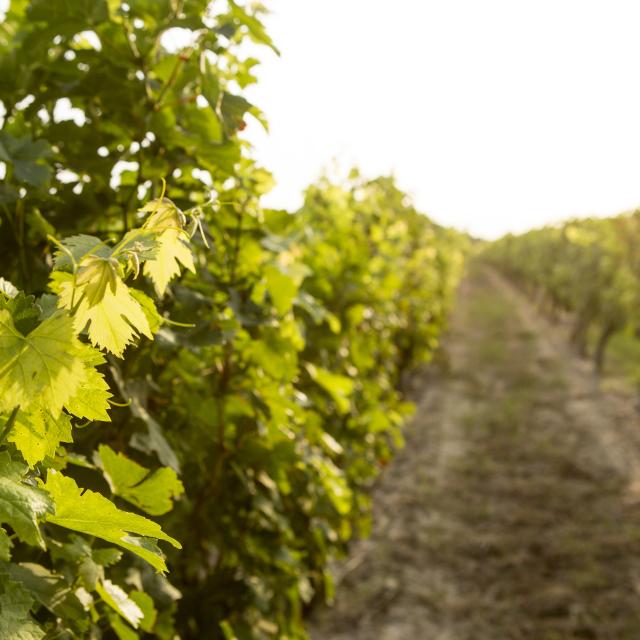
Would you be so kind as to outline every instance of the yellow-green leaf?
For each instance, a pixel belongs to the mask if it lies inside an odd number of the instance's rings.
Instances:
[[[141,557],[162,573],[167,570],[163,555],[157,545],[155,540],[165,540],[177,548],[182,548],[178,541],[164,533],[158,524],[139,515],[118,509],[113,503],[99,493],[79,488],[73,479],[65,476],[51,468],[42,487],[49,493],[55,504],[55,514],[47,514],[47,521],[62,527],[97,537],[117,545]]]
[[[15,444],[30,467],[43,460],[48,456],[52,458],[61,442],[67,443],[72,442],[72,431],[70,417],[62,412],[55,416],[45,409],[36,409],[29,412],[19,410],[7,439]]]
[[[88,345],[83,344],[80,354],[85,364],[85,370],[83,379],[75,395],[65,403],[65,408],[76,417],[91,420],[111,421],[108,413],[109,405],[109,400],[112,396],[104,376],[95,367],[105,362],[104,356],[98,351]]]
[[[43,491],[27,484],[23,481],[26,468],[23,464],[12,461],[8,452],[4,451],[0,455],[0,524],[5,523],[10,525],[16,533],[19,539],[28,544],[35,545],[45,548],[45,544],[37,522],[48,512],[53,512],[53,506],[47,494]]]
[[[135,628],[138,628],[140,622],[144,617],[144,613],[136,603],[127,594],[123,589],[109,580],[105,579],[96,584],[96,590],[105,603],[107,604]]]
[[[117,495],[151,515],[161,515],[171,510],[173,505],[172,500],[184,493],[184,488],[175,471],[169,467],[165,467],[151,471],[120,453],[116,453],[108,445],[100,445],[98,453],[105,476],[114,494]]]
[[[353,393],[354,387],[353,380],[345,376],[335,374],[309,363],[307,363],[306,368],[312,379],[326,391],[334,401],[340,414],[344,414],[348,412],[350,408],[350,398]]]
[[[280,315],[286,314],[292,307],[294,298],[297,292],[298,288],[293,278],[283,272],[275,266],[271,265],[265,268],[265,276],[267,289],[275,307]]]
[[[75,395],[84,378],[85,366],[78,354],[81,344],[75,336],[72,319],[65,313],[59,313],[44,321],[25,337],[15,328],[11,316],[7,310],[0,310],[0,387],[3,391],[0,395],[0,411],[10,412],[18,405],[25,410],[42,407],[54,414],[59,413],[66,402]]]
[[[95,298],[96,290],[92,299],[85,295],[86,284],[75,286],[70,278],[59,283],[60,305],[71,310],[77,305],[74,312],[74,326],[78,333],[88,326],[88,336],[94,346],[105,349],[121,358],[125,348],[141,334],[153,338],[149,324],[142,308],[132,295],[129,289],[120,278],[116,277],[113,286],[110,281],[103,291],[101,299]]]
[[[195,273],[195,268],[191,251],[189,247],[185,242],[183,232],[175,229],[167,229],[158,236],[158,247],[155,257],[145,261],[143,271],[153,282],[156,293],[160,296],[164,294],[170,281],[181,273],[180,265]]]
[[[143,272],[152,280],[156,292],[160,297],[164,294],[169,283],[173,278],[179,275],[181,270],[180,265],[189,270],[195,272],[193,256],[186,240],[186,234],[183,229],[184,223],[184,215],[168,197],[152,201],[146,204],[140,211],[151,213],[144,225],[145,229],[152,230],[157,232],[155,256],[145,261]]]
[[[30,610],[33,605],[34,601],[30,593],[20,584],[10,579],[4,574],[0,574],[0,637],[4,640],[39,640],[45,637],[45,633],[30,615]]]

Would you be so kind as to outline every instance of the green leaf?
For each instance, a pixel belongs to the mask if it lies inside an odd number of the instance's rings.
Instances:
[[[134,417],[142,421],[147,426],[147,434],[138,431],[132,435],[129,442],[132,447],[150,455],[155,453],[161,462],[179,472],[180,466],[176,453],[166,439],[161,426],[151,415],[147,409],[146,391],[147,385],[138,380],[128,380],[125,384],[118,366],[112,366],[111,371],[121,396],[129,401],[130,410]]]
[[[8,564],[7,570],[11,578],[22,584],[34,598],[56,616],[68,622],[77,633],[87,632],[89,626],[85,610],[83,606],[63,576],[53,573],[41,565],[33,563]]]
[[[81,344],[75,336],[72,319],[64,312],[45,320],[26,337],[18,332],[8,311],[0,309],[0,384],[2,391],[0,398],[0,411],[9,412],[18,405],[25,410],[42,407],[54,414],[59,413],[66,402],[75,395],[83,380],[85,366],[78,354]]]
[[[219,80],[210,62],[205,57],[204,62],[204,69],[201,73],[201,88],[202,94],[206,99],[210,106],[215,110],[217,109],[221,93]]]
[[[224,140],[223,126],[218,117],[213,109],[206,107],[201,108],[193,105],[184,113],[184,126],[189,131],[191,136],[201,142],[208,144],[221,144]]]
[[[339,514],[346,516],[351,511],[353,497],[343,472],[329,459],[318,457],[313,457],[312,462],[313,466],[317,469],[320,480],[324,488],[331,503]]]
[[[106,286],[102,287],[92,286],[90,290],[91,296],[86,295],[88,283],[74,285],[73,280],[69,278],[59,282],[60,305],[70,310],[76,305],[74,316],[75,331],[80,332],[87,327],[89,339],[94,346],[105,349],[121,358],[125,348],[135,340],[140,334],[153,339],[152,333],[143,310],[119,276],[115,276],[108,266],[101,269],[109,275],[101,280]]]
[[[105,362],[103,354],[87,345],[83,345],[82,354],[85,365],[84,377],[75,395],[66,402],[65,409],[77,417],[89,420],[111,421],[108,412],[109,406],[109,400],[112,396],[107,383],[103,375],[94,367]]]
[[[141,516],[117,509],[115,505],[102,495],[89,490],[83,492],[73,480],[50,468],[44,487],[55,502],[55,515],[47,515],[47,521],[65,528],[95,536],[124,548],[144,559],[159,571],[163,572],[167,570],[163,555],[154,540],[165,540],[177,548],[181,548],[180,543],[163,532],[159,525]]]
[[[200,139],[194,151],[201,161],[203,168],[216,172],[222,171],[232,175],[235,171],[235,166],[241,159],[240,147],[232,141],[219,145],[207,143]]]
[[[118,256],[135,253],[140,260],[145,260],[153,257],[157,250],[157,242],[156,233],[139,228],[131,230],[125,234],[121,241],[115,246],[109,255]]]
[[[31,20],[55,24],[61,28],[71,29],[71,34],[75,33],[74,29],[80,31],[107,20],[109,16],[106,0],[75,0],[71,3],[67,0],[33,0],[30,5],[28,16]]]
[[[36,623],[30,615],[30,610],[33,604],[33,599],[27,590],[18,583],[10,579],[0,572],[0,638],[8,640],[41,640],[45,636],[44,632]]]
[[[0,560],[7,562],[10,560],[11,553],[11,549],[13,545],[12,541],[3,527],[0,527]]]
[[[106,445],[100,445],[98,451],[99,458],[106,478],[114,494],[122,498],[151,515],[161,515],[170,511],[173,506],[172,499],[177,497],[184,493],[184,487],[173,469],[166,467],[151,472],[146,468],[129,459],[121,453],[116,453]]]
[[[24,475],[27,468],[21,463],[11,461],[8,451],[0,452],[0,523],[9,524],[23,542],[45,548],[45,543],[38,525],[38,520],[43,518],[47,514],[53,512],[53,505],[47,493],[24,482]]]
[[[31,466],[53,455],[61,442],[72,442],[69,416],[62,412],[62,404],[75,416],[93,419],[109,419],[107,413],[109,393],[107,384],[92,364],[103,362],[102,355],[78,341],[73,332],[73,322],[67,314],[60,313],[45,320],[25,337],[16,327],[7,310],[0,310],[0,381],[6,380],[6,391],[0,398],[0,409],[8,412],[16,407],[20,407],[9,436]]]
[[[135,432],[129,441],[132,447],[150,455],[155,453],[162,464],[166,465],[180,473],[180,464],[176,454],[164,435],[162,427],[147,410],[146,393],[146,385],[132,379],[125,383],[118,368],[112,366],[115,381],[122,396],[129,400],[132,415],[141,421],[147,426],[147,433]]]
[[[133,297],[140,305],[146,317],[152,333],[156,334],[162,325],[163,319],[158,311],[153,299],[148,296],[139,290],[134,288],[130,288],[130,292]]]
[[[161,425],[150,415],[145,407],[136,402],[135,398],[132,398],[131,410],[134,415],[144,421],[147,428],[147,433],[145,434],[138,432],[134,433],[130,440],[131,446],[141,451],[150,454],[155,452],[160,462],[178,471],[180,470],[180,464],[177,455],[165,437]]]
[[[112,548],[106,548],[102,549],[92,549],[92,555],[95,561],[99,564],[103,566],[110,566],[119,562],[122,556],[122,552],[120,550]]]
[[[156,258],[144,262],[144,272],[152,281],[158,297],[164,295],[169,282],[181,273],[180,264],[190,271],[195,272],[192,255],[190,250],[183,240],[179,231],[168,230],[159,235],[159,248]]]
[[[294,280],[289,276],[285,274],[277,267],[273,265],[269,265],[265,270],[265,277],[268,292],[279,314],[283,315],[291,310],[298,288]]]
[[[7,300],[0,299],[0,309],[5,309],[9,311],[17,331],[23,335],[27,335],[38,325],[40,320],[41,308],[35,302],[35,297],[25,295],[22,291],[13,297]]]
[[[152,598],[145,592],[135,590],[129,593],[129,598],[136,603],[145,616],[139,622],[140,629],[149,633],[152,632],[154,626],[157,618],[157,612],[154,606]]]
[[[70,270],[77,266],[84,258],[92,254],[102,257],[106,257],[109,253],[109,249],[100,238],[94,236],[79,234],[64,239],[57,248],[54,254],[54,269],[66,269]]]
[[[45,159],[51,156],[51,148],[48,142],[41,140],[32,141],[27,137],[17,138],[5,131],[0,131],[0,160],[12,164],[15,177],[18,180],[39,188],[45,186],[50,179],[52,174],[51,168],[46,164]]]
[[[267,33],[263,24],[254,16],[249,15],[248,13],[232,0],[229,3],[232,16],[242,24],[247,27],[252,37],[256,42],[264,44],[270,47],[276,54],[280,55],[279,51],[274,44],[271,38]]]
[[[122,556],[122,550],[114,548],[92,548],[84,538],[75,534],[69,536],[70,542],[62,544],[52,541],[51,555],[54,560],[62,560],[72,565],[74,573],[78,575],[86,588],[90,591],[94,591],[97,581],[104,576],[103,568],[118,562]]]
[[[18,411],[12,428],[7,439],[15,444],[30,467],[43,460],[47,457],[53,457],[61,442],[72,443],[72,431],[70,417],[62,412],[56,417],[46,410],[42,409],[36,409],[30,412]]]
[[[105,603],[107,604],[135,628],[138,628],[140,621],[144,618],[144,614],[136,602],[130,599],[126,592],[122,588],[108,580],[104,579],[96,584],[96,590]]]
[[[307,362],[306,368],[312,379],[326,391],[333,399],[340,414],[345,414],[349,412],[351,404],[350,399],[354,389],[354,384],[352,379],[341,375],[335,374]]]
[[[119,279],[121,278],[121,267],[119,263],[116,259],[108,257],[106,258],[93,255],[89,255],[82,260],[76,279],[75,284],[85,297],[89,307],[93,307],[101,302],[105,296],[107,289],[110,289],[114,294]]]
[[[138,633],[131,628],[122,618],[115,614],[110,613],[108,616],[111,627],[119,640],[139,640],[140,637]]]
[[[225,127],[230,136],[242,125],[245,113],[251,109],[252,104],[242,97],[225,92],[222,99],[220,109]]]
[[[183,229],[183,216],[179,209],[168,199],[150,201],[140,211],[151,213],[143,228],[157,231],[157,249],[155,257],[145,261],[143,271],[152,281],[158,297],[164,295],[169,282],[181,273],[180,265],[195,273],[195,268],[191,251],[188,244],[185,240],[186,235]]]

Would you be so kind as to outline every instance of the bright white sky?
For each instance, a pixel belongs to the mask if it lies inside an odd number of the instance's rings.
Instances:
[[[302,190],[336,159],[344,173],[355,164],[368,176],[394,172],[401,187],[413,195],[417,207],[438,221],[489,238],[578,215],[611,215],[640,205],[640,50],[638,46],[640,2],[633,0],[265,0],[274,12],[266,22],[283,56],[278,58],[262,47],[259,85],[251,88],[249,97],[266,112],[272,130],[267,136],[253,120],[245,133],[254,142],[256,158],[275,174],[278,186],[265,200],[266,205],[294,209],[302,203]]]
[[[354,163],[370,176],[394,171],[401,187],[413,194],[417,207],[439,221],[488,238],[576,215],[613,214],[640,205],[640,51],[638,44],[640,1],[611,0],[272,0],[267,26],[283,55],[279,59],[263,50],[260,82],[250,96],[266,113],[271,125],[271,135],[262,135],[253,121],[248,129],[258,159],[275,174],[278,185],[265,204],[295,209],[301,202],[301,192],[335,157],[346,171]]]

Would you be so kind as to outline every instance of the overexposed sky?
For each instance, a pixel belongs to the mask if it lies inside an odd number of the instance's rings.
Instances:
[[[276,176],[277,188],[265,198],[265,205],[295,209],[302,203],[302,190],[336,159],[344,174],[354,164],[369,176],[394,172],[401,187],[413,195],[417,207],[440,222],[489,238],[578,215],[611,215],[640,205],[640,0],[263,0],[273,11],[265,22],[283,56],[260,47],[259,85],[250,88],[248,97],[266,112],[272,129],[268,135],[252,120],[244,134],[254,145],[254,156]]]
[[[490,238],[575,215],[612,214],[640,205],[640,1],[606,0],[271,0],[267,26],[283,55],[279,58],[263,50],[259,85],[251,90],[251,98],[265,111],[272,127],[268,137],[252,122],[248,130],[257,158],[275,174],[278,185],[265,204],[296,209],[303,190],[335,157],[345,169],[356,163],[366,175],[394,172],[401,187],[413,194],[417,207],[438,221]]]

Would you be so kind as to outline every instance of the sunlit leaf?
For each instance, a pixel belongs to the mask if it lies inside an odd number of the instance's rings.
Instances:
[[[116,453],[109,447],[101,444],[98,451],[103,470],[114,494],[120,497],[146,512],[152,515],[161,515],[171,510],[173,505],[173,499],[181,495],[184,491],[183,486],[173,469],[166,467],[151,471],[120,453]]]
[[[55,503],[55,514],[47,514],[47,521],[65,528],[95,536],[119,546],[143,558],[159,571],[167,571],[163,556],[155,541],[160,540],[166,541],[176,547],[182,548],[178,541],[164,533],[158,524],[138,515],[117,509],[113,503],[100,494],[89,490],[82,492],[73,479],[51,469],[43,486]]]

